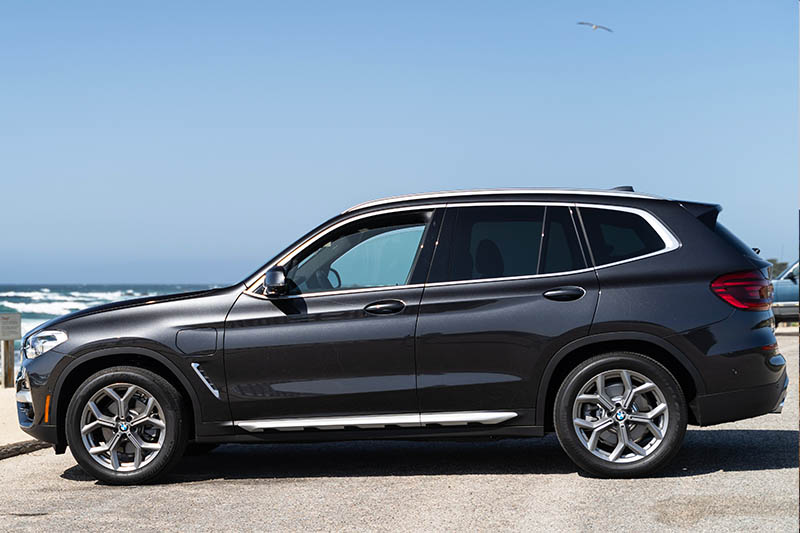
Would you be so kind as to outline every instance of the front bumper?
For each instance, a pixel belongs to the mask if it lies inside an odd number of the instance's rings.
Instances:
[[[775,383],[745,389],[698,396],[692,401],[691,406],[700,427],[749,418],[771,413],[780,413],[788,390],[789,379],[785,367],[779,379]]]
[[[16,378],[16,403],[19,427],[28,434],[39,440],[57,445],[63,440],[63,433],[58,432],[53,383],[50,377],[59,375],[60,370],[73,359],[68,356],[51,350],[34,359],[23,359],[19,372]]]

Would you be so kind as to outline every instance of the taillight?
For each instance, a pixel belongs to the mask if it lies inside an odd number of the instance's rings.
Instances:
[[[744,271],[721,275],[711,283],[711,290],[718,296],[734,307],[741,309],[753,311],[764,311],[769,309],[772,302],[773,286],[759,271]]]

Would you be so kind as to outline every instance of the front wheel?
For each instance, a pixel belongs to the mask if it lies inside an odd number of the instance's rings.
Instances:
[[[186,445],[187,435],[182,396],[168,381],[151,371],[134,367],[120,366],[103,370],[91,376],[79,386],[69,405],[66,417],[66,436],[72,455],[85,471],[99,480],[113,484],[135,484],[150,481],[163,474],[179,460]]]
[[[664,466],[678,451],[684,436],[688,418],[686,401],[679,384],[669,371],[659,363],[641,354],[617,352],[597,356],[581,363],[566,377],[557,394],[554,411],[555,428],[563,449],[579,467],[592,474],[603,477],[635,477],[649,474]]]

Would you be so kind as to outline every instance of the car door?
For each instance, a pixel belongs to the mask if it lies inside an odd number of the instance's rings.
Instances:
[[[414,338],[417,314],[425,275],[430,263],[432,241],[439,228],[432,209],[401,210],[359,217],[318,234],[307,247],[280,260],[286,271],[288,293],[267,298],[257,285],[244,292],[234,305],[225,324],[225,358],[231,410],[235,424],[247,430],[278,429],[303,429],[307,426],[327,429],[345,427],[354,420],[333,420],[338,417],[377,414],[417,414]],[[274,420],[300,417],[313,419],[293,428]]]
[[[534,425],[534,409],[539,377],[546,363],[546,356],[565,344],[588,333],[598,296],[597,276],[588,265],[578,238],[571,205],[515,203],[459,206],[448,205],[439,241],[421,304],[417,330],[418,393],[423,420],[434,413],[455,413],[454,418],[466,421],[501,422],[511,418],[509,425]],[[507,413],[495,417],[492,412]]]

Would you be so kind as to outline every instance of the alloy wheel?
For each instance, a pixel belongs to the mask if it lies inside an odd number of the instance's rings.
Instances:
[[[580,441],[586,449],[599,458],[614,463],[630,463],[638,461],[649,455],[662,443],[669,424],[669,411],[664,394],[654,382],[640,373],[624,369],[614,369],[597,374],[582,386],[573,403],[573,425]]]
[[[166,420],[161,406],[154,396],[142,387],[128,383],[117,383],[100,388],[86,403],[81,416],[81,438],[84,446],[94,461],[113,471],[128,472],[140,469],[153,461],[162,449],[166,434]]]

